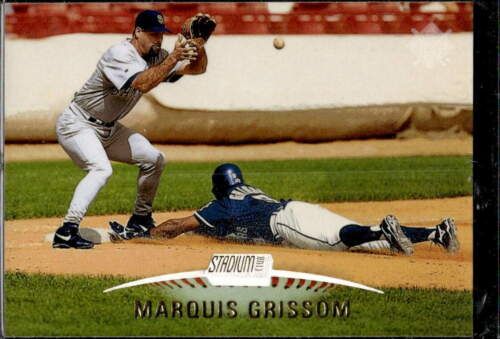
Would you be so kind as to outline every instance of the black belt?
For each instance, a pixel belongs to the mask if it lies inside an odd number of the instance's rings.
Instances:
[[[87,120],[93,123],[95,123],[101,125],[105,127],[113,127],[115,123],[116,122],[106,122],[99,119],[97,119],[93,117],[88,117]]]

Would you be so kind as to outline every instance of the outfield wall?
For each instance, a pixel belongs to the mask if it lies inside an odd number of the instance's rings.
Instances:
[[[286,47],[281,50],[273,49],[271,36],[214,36],[207,45],[209,64],[207,72],[199,76],[187,76],[177,83],[161,85],[145,96],[123,123],[139,130],[154,142],[185,143],[230,143],[280,141],[284,140],[311,141],[374,137],[397,134],[408,130],[431,131],[472,131],[472,33],[436,35],[382,35],[362,36],[358,35],[284,36]],[[127,36],[108,34],[75,34],[36,40],[6,39],[6,142],[55,141],[54,120],[69,102],[73,94],[91,74],[99,57],[111,45]],[[170,50],[175,38],[167,37],[163,46]]]

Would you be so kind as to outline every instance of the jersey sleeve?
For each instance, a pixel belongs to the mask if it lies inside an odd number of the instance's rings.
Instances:
[[[201,224],[208,228],[213,229],[213,232],[218,234],[223,233],[221,228],[225,228],[224,227],[230,219],[230,215],[227,208],[218,200],[213,200],[195,212],[194,215]]]
[[[120,44],[112,47],[104,54],[100,61],[100,67],[105,75],[113,84],[119,90],[123,88],[130,78],[135,76],[138,73],[144,71],[147,67],[146,62],[139,57],[131,48],[127,48],[126,45]]]

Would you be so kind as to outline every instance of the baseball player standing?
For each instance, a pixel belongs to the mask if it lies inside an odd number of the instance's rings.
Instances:
[[[212,178],[212,192],[216,199],[210,202],[188,217],[168,220],[158,226],[140,234],[127,233],[124,227],[115,222],[110,223],[111,228],[117,236],[125,240],[139,236],[150,236],[162,238],[173,238],[185,232],[191,231],[219,238],[227,238],[247,242],[260,242],[292,245],[299,248],[342,251],[352,249],[377,250],[390,248],[408,255],[413,254],[413,243],[430,241],[441,246],[450,252],[456,252],[459,248],[456,227],[452,218],[446,218],[433,227],[410,227],[401,225],[396,217],[388,215],[377,226],[365,226],[334,213],[320,206],[300,201],[284,200],[275,200],[259,189],[246,184],[239,166],[232,164],[222,164],[215,169]]]
[[[92,248],[94,244],[79,235],[79,225],[89,206],[112,173],[111,160],[136,165],[139,169],[135,207],[126,227],[128,231],[143,232],[155,226],[152,216],[152,205],[166,161],[164,154],[152,146],[144,136],[124,126],[118,122],[131,111],[143,94],[148,92],[163,82],[174,82],[184,75],[204,74],[207,64],[207,57],[203,45],[215,28],[216,23],[210,16],[201,14],[189,19],[184,25],[183,30],[198,33],[188,36],[179,34],[173,50],[170,54],[161,47],[164,32],[171,32],[165,27],[163,15],[159,11],[145,10],[136,17],[134,30],[131,37],[112,46],[102,55],[94,72],[59,117],[56,126],[57,140],[73,161],[87,173],[75,189],[69,208],[62,224],[55,233],[53,241],[53,248],[72,248],[85,249]]]

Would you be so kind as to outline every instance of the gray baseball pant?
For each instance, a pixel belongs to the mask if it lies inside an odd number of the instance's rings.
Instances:
[[[112,174],[110,160],[136,165],[140,168],[137,183],[137,195],[133,212],[139,215],[145,215],[152,211],[152,205],[166,161],[164,154],[152,146],[150,142],[142,135],[118,123],[111,127],[105,127],[98,124],[89,122],[80,112],[75,112],[69,106],[63,112],[58,119],[56,126],[56,131],[59,143],[74,162],[81,168],[87,172],[86,176],[80,181],[76,188],[64,221],[79,224],[85,215],[90,204]]]

